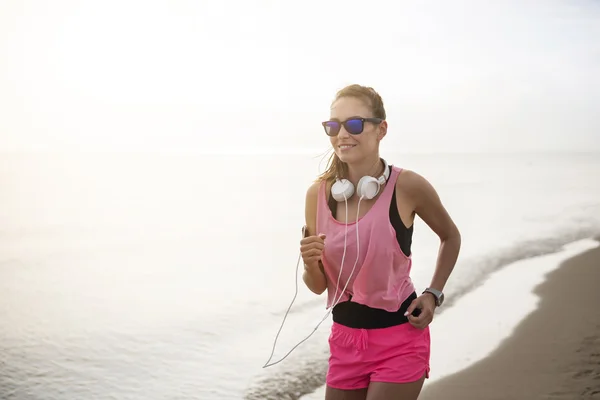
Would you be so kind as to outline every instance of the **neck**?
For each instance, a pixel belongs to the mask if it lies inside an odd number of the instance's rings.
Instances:
[[[378,154],[374,156],[364,160],[359,163],[348,164],[348,179],[356,186],[359,180],[364,176],[368,175],[376,177],[379,177],[383,172],[384,165],[380,158]]]

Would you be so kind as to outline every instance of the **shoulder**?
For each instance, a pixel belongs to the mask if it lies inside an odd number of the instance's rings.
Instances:
[[[326,182],[319,179],[311,184],[306,191],[305,208],[306,234],[308,236],[313,234],[316,232],[317,226],[318,198],[322,185],[326,184]]]
[[[412,170],[408,169],[400,169],[396,182],[396,188],[400,190],[417,190],[424,185],[430,183],[423,176],[416,172]]]
[[[306,192],[306,198],[307,202],[312,201],[316,201],[318,197],[321,187],[324,183],[325,181],[319,179],[311,184],[308,188]]]
[[[318,199],[320,194],[323,189],[329,190],[331,183],[325,180],[319,179],[311,184],[306,191],[305,200],[307,209],[310,209],[316,211],[318,204]]]
[[[430,182],[422,175],[412,170],[406,169],[402,169],[396,181],[396,189],[397,193],[402,193],[417,201],[421,200],[425,197],[436,196],[435,190]]]

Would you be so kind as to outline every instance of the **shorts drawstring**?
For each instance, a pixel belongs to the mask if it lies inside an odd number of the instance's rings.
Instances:
[[[363,351],[367,349],[368,345],[368,331],[365,329],[360,329],[359,335],[357,335],[355,343],[356,348],[359,350]]]

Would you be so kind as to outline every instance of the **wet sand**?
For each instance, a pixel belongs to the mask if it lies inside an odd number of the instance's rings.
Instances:
[[[561,264],[559,268],[548,274],[546,281],[535,288],[534,292],[541,298],[538,308],[521,322],[511,336],[501,343],[497,350],[484,359],[457,373],[440,379],[425,387],[418,400],[534,400],[538,399],[573,400],[600,399],[600,247],[574,257]],[[510,301],[510,291],[507,291],[506,307],[519,307]],[[502,301],[494,299],[490,294],[490,301]]]

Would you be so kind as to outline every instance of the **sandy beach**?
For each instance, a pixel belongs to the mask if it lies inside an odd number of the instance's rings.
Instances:
[[[482,360],[459,372],[437,380],[424,388],[419,400],[461,400],[466,399],[489,400],[553,399],[568,400],[600,399],[600,312],[597,308],[600,304],[600,247],[585,252],[562,263],[559,268],[548,274],[547,279],[535,288],[534,293],[541,298],[538,308],[519,324],[512,335],[502,342],[498,349]],[[505,307],[517,307],[520,305],[508,300]]]

